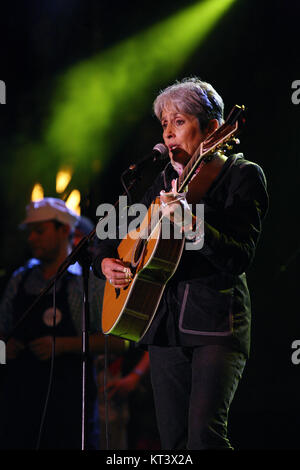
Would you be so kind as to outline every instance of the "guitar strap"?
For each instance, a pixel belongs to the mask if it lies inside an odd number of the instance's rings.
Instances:
[[[216,190],[221,181],[220,179],[215,187],[214,184],[220,175],[225,163],[229,159],[223,155],[215,154],[211,160],[207,161],[203,160],[197,169],[195,175],[188,185],[187,199],[190,204],[197,204],[213,186],[213,191]],[[174,171],[170,162],[169,162],[162,172],[164,184],[164,189],[167,191],[170,185],[168,181],[168,170]],[[237,158],[243,158],[242,152],[231,156],[229,164],[226,169],[226,171],[233,165]],[[170,175],[170,180],[172,179],[172,175]]]
[[[186,197],[189,204],[197,204],[204,196],[208,191],[216,179],[219,175],[227,158],[224,154],[215,153],[213,157],[209,161],[203,160],[200,164],[195,174],[191,180],[188,185],[188,189]]]
[[[213,182],[213,183],[216,182],[218,183],[216,184],[211,184],[210,190],[212,187],[213,189],[210,194],[211,197],[213,194],[217,189],[223,180],[223,179],[225,175],[232,166],[233,166],[237,159],[241,158],[245,158],[244,157],[243,153],[239,153],[237,154],[232,154],[228,160],[227,158],[226,168],[222,175],[222,176],[217,182],[217,177]]]

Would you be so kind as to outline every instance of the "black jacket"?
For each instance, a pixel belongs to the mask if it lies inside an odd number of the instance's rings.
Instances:
[[[154,319],[149,329],[142,339],[140,344],[177,345],[192,346],[210,343],[218,343],[227,344],[249,355],[251,308],[245,272],[252,262],[261,231],[261,226],[268,207],[268,198],[264,173],[258,165],[244,159],[242,154],[229,156],[219,175],[203,199],[199,203],[204,203],[205,237],[203,247],[199,250],[184,250],[176,272],[168,283]],[[148,207],[162,189],[169,190],[172,179],[178,176],[169,164],[145,194],[141,202]],[[103,257],[115,257],[118,242],[109,240],[101,243],[101,252],[94,264],[94,273],[102,278],[100,266]]]

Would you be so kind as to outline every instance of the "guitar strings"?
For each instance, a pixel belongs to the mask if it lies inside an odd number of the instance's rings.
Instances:
[[[158,220],[156,224],[150,233],[147,239],[146,238],[146,242],[148,242],[150,238],[151,238],[153,233],[154,233],[158,226],[161,222],[164,216],[165,215],[161,215]],[[181,200],[184,199],[184,196],[180,196],[174,200],[167,203],[163,203],[163,207],[165,207]],[[149,226],[148,224],[148,228],[149,230]]]

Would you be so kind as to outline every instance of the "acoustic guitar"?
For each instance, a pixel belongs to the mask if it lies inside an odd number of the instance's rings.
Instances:
[[[162,229],[164,220],[161,216],[159,196],[150,206],[146,215],[139,228],[133,232],[129,232],[126,237],[122,239],[118,247],[119,258],[130,268],[133,275],[131,281],[125,288],[117,289],[107,282],[105,286],[102,311],[102,329],[105,334],[109,334],[133,341],[140,341],[150,326],[156,312],[167,283],[174,274],[180,261],[185,242],[184,235],[180,239],[171,233],[170,240],[162,236]],[[225,161],[224,152],[232,148],[233,144],[239,143],[236,137],[244,120],[244,106],[235,105],[224,124],[211,134],[203,141],[186,166],[178,179],[177,186],[179,193],[185,190],[188,203],[192,205],[200,201],[218,175]]]

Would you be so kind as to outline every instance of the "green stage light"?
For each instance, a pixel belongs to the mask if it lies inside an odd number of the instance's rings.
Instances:
[[[45,133],[45,140],[48,150],[52,149],[62,164],[71,165],[75,171],[91,173],[93,168],[100,170],[108,161],[116,145],[120,144],[122,137],[140,118],[145,111],[149,112],[149,106],[158,88],[169,79],[175,78],[190,55],[201,43],[235,0],[207,0],[195,4],[178,12],[172,16],[101,53],[78,64],[70,69],[59,78],[57,92],[53,100],[51,113]]]

